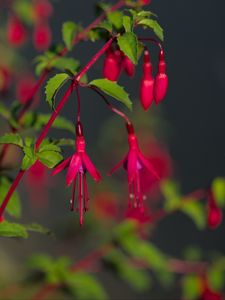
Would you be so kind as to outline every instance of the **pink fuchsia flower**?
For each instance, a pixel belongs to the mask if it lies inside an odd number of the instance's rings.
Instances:
[[[27,33],[25,28],[22,22],[15,16],[11,16],[9,19],[7,27],[7,37],[9,44],[15,47],[19,47],[23,45],[27,37]]]
[[[56,167],[52,173],[53,176],[57,174],[66,168],[68,168],[66,179],[66,185],[68,186],[73,185],[72,197],[70,203],[70,208],[73,212],[74,209],[76,185],[78,185],[78,210],[80,214],[80,225],[84,224],[83,223],[83,213],[88,210],[88,190],[86,178],[86,173],[88,172],[96,182],[100,181],[101,176],[90,159],[86,152],[86,145],[85,140],[83,134],[82,124],[78,121],[76,128],[76,135],[77,133],[76,142],[76,152],[71,156],[62,162]]]
[[[110,174],[114,173],[117,170],[123,165],[126,171],[128,176],[129,196],[129,207],[133,201],[133,208],[140,208],[143,212],[144,210],[143,200],[147,197],[143,193],[141,186],[142,186],[141,181],[141,177],[140,175],[141,171],[145,169],[156,178],[159,179],[158,175],[154,168],[148,159],[144,156],[139,147],[137,138],[134,132],[134,129],[131,123],[127,123],[129,150],[124,159],[123,159],[111,170]]]
[[[42,22],[44,23],[37,24],[34,29],[33,36],[33,42],[35,49],[39,51],[43,51],[49,48],[50,44],[51,44],[52,36],[51,30],[47,22]]]
[[[215,199],[213,194],[211,190],[209,193],[208,204],[208,225],[210,229],[216,229],[221,223],[223,218],[223,214],[221,209],[218,206]]]

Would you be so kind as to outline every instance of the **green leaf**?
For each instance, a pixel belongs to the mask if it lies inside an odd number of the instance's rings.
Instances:
[[[163,41],[164,39],[163,29],[162,28],[156,20],[150,19],[144,19],[142,20],[137,24],[142,25],[151,29],[152,29],[158,38]]]
[[[125,55],[129,57],[132,62],[136,65],[138,60],[138,43],[137,36],[132,32],[127,32],[121,36],[120,35],[117,39],[119,48]]]
[[[185,198],[185,200],[180,210],[187,215],[192,219],[199,230],[203,230],[205,228],[206,224],[206,213],[203,204],[197,201],[197,199],[191,198]]]
[[[107,17],[110,23],[114,26],[116,30],[120,30],[122,28],[123,24],[123,13],[120,11],[116,11],[108,13]]]
[[[75,58],[65,57],[61,57],[57,59],[52,60],[51,67],[55,67],[57,69],[61,71],[70,70],[74,72],[77,71],[80,65],[80,63],[79,61],[74,59]]]
[[[3,237],[9,237],[24,238],[28,238],[28,234],[26,228],[22,225],[14,223],[9,223],[8,221],[4,221],[0,223],[0,236]]]
[[[141,21],[143,19],[149,18],[153,16],[156,17],[157,17],[157,15],[150,11],[146,11],[145,10],[138,12],[136,16],[137,17],[137,21]]]
[[[30,25],[34,22],[34,18],[32,2],[31,4],[30,1],[22,0],[18,1],[14,1],[13,4],[13,9],[18,17],[24,22]]]
[[[21,169],[23,170],[27,170],[28,169],[36,162],[37,158],[35,154],[34,147],[34,143],[33,139],[27,138],[25,140],[25,146],[23,147],[23,151],[25,155],[24,156],[22,163]]]
[[[55,140],[54,143],[55,144],[59,146],[70,146],[74,147],[74,143],[75,143],[74,139],[66,139],[62,138],[64,139]]]
[[[162,193],[165,198],[164,206],[165,210],[169,212],[172,211],[178,207],[180,203],[181,197],[179,189],[179,185],[174,181],[170,180],[165,180],[167,181],[163,181],[160,186],[161,190]]]
[[[224,206],[225,208],[225,178],[219,177],[215,179],[214,179],[212,183],[212,191],[218,205],[223,208]]]
[[[85,273],[77,272],[75,273],[71,273],[67,281],[67,285],[70,291],[75,298],[79,300],[91,300],[89,299],[96,300],[104,300],[108,299],[108,297],[103,287],[99,282],[97,279],[92,276]]]
[[[68,80],[69,76],[68,74],[64,73],[60,73],[49,79],[46,86],[45,87],[46,100],[52,108],[54,105],[54,99],[58,91],[67,80]]]
[[[36,154],[37,157],[41,162],[43,164],[49,168],[52,168],[56,166],[59,162],[63,160],[63,158],[60,152],[61,152],[61,150],[56,144],[52,143],[47,140],[45,140],[43,144],[43,141],[38,151]]]
[[[1,102],[0,103],[0,115],[7,120],[10,118],[11,114],[9,109]]]
[[[132,22],[131,18],[128,16],[124,16],[123,19],[123,25],[125,29],[126,32],[131,32],[132,30],[133,25]]]
[[[21,137],[18,133],[8,133],[4,134],[4,135],[0,137],[0,144],[12,144],[18,146],[22,148],[23,146],[23,141]]]
[[[33,224],[24,225],[27,230],[30,231],[43,234],[46,235],[52,235],[52,233],[49,229],[44,227],[45,226],[39,225],[41,224],[31,223]]]
[[[194,275],[189,275],[182,278],[182,293],[183,297],[182,298],[190,300],[194,300],[198,299],[201,293],[201,288],[200,279],[198,276]]]
[[[6,208],[6,212],[11,216],[16,218],[20,218],[21,216],[21,204],[18,193],[15,191],[11,197],[11,198]],[[3,176],[1,176],[0,179],[0,204],[2,203],[10,187],[12,182],[7,177]]]
[[[130,99],[128,94],[124,91],[124,88],[120,86],[115,82],[105,79],[98,79],[91,81],[89,84],[95,87],[96,87],[108,95],[118,100],[124,104],[131,110],[132,108],[132,103]]]
[[[76,35],[77,31],[77,26],[74,22],[70,21],[66,21],[68,22],[63,23],[62,29],[63,41],[64,41],[66,46],[68,49],[69,50],[71,50],[73,46],[73,41]]]
[[[143,291],[147,289],[151,286],[151,281],[146,271],[139,269],[141,270],[139,270],[129,262],[129,258],[126,257],[122,252],[118,250],[115,250],[110,252],[107,256],[103,258],[103,262],[106,264],[106,268],[110,267],[108,268],[114,271],[115,270],[119,277],[127,282],[134,288],[139,291]]]
[[[95,27],[97,28],[101,28],[106,30],[111,33],[112,33],[113,30],[112,25],[111,23],[105,20],[104,21],[100,23],[100,24]]]

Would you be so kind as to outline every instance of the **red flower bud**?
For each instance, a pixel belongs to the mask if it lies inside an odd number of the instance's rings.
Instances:
[[[154,79],[152,73],[152,65],[150,61],[150,56],[148,51],[145,51],[144,56],[143,75],[142,80],[141,78],[140,97],[141,103],[144,109],[144,110],[148,110],[148,109],[151,105],[153,101],[154,95]]]
[[[209,195],[208,204],[208,225],[210,229],[215,229],[221,224],[223,216],[222,211],[217,205],[217,204],[215,200],[212,192],[210,191]]]
[[[33,36],[33,40],[34,46],[37,50],[41,51],[46,50],[49,46],[51,42],[51,31],[48,25],[44,23],[45,24],[38,24],[34,30]]]
[[[147,5],[151,3],[151,0],[141,0],[139,1],[141,5]]]
[[[27,35],[26,30],[24,26],[18,18],[14,17],[10,17],[9,22],[8,20],[7,34],[7,38],[9,43],[13,46],[18,46],[18,47],[24,44]]]
[[[105,78],[112,81],[117,81],[121,71],[121,60],[120,51],[116,51],[114,52],[111,50],[110,50],[106,52],[106,56],[104,61],[103,70],[103,74],[104,78]]]
[[[38,20],[42,20],[44,18],[48,18],[52,15],[53,11],[53,8],[51,3],[47,0],[39,0],[35,2],[34,7],[34,13],[37,19]]]
[[[124,54],[123,63],[123,67],[126,73],[129,77],[133,77],[135,73],[135,66],[131,60],[125,55]]]
[[[168,87],[168,77],[166,74],[166,65],[164,57],[164,52],[165,51],[161,50],[159,58],[158,73],[155,80],[154,94],[154,98],[157,105],[159,103],[165,98]]]

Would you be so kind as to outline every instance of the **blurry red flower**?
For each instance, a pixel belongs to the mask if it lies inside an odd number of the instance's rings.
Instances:
[[[43,18],[48,18],[52,15],[53,11],[53,8],[51,3],[47,0],[36,0],[34,4],[34,13],[37,19],[40,20],[45,19]]]
[[[33,42],[35,49],[39,51],[43,51],[48,49],[51,43],[52,36],[50,27],[49,26],[47,23],[40,23],[35,26],[33,34]]]
[[[216,229],[221,223],[223,218],[223,214],[221,209],[218,206],[214,197],[213,193],[210,190],[209,194],[208,203],[208,225],[210,229]]]
[[[24,26],[20,20],[17,17],[13,16],[9,18],[7,30],[7,38],[9,43],[13,46],[18,46],[18,47],[23,45],[26,39],[27,35],[26,30]]]

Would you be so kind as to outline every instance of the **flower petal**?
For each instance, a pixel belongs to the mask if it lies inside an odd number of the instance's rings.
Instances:
[[[83,154],[82,152],[83,165],[84,163],[85,167],[90,174],[93,178],[96,181],[100,181],[101,177],[100,173],[98,171],[95,167],[93,163],[91,161],[88,155],[84,152]]]
[[[125,157],[114,166],[108,174],[109,176],[113,174],[115,172],[124,164],[127,159],[127,155],[128,156],[127,154]]]
[[[81,159],[80,154],[79,156],[76,152],[72,157],[67,174],[66,179],[66,185],[69,186],[74,180],[79,170],[79,169],[82,165]]]
[[[128,154],[128,163],[127,167],[128,177],[128,182],[131,183],[132,183],[135,177],[135,176],[137,169],[137,154],[135,150],[130,150]]]
[[[139,151],[138,156],[138,158],[144,166],[145,167],[147,168],[150,173],[154,176],[155,176],[156,179],[160,180],[160,178],[158,174],[155,170],[153,166],[147,158],[143,155],[141,151]]]
[[[57,165],[54,169],[51,174],[53,176],[57,174],[69,166],[70,161],[72,157],[71,155],[70,157],[69,157],[61,162],[61,163]]]

